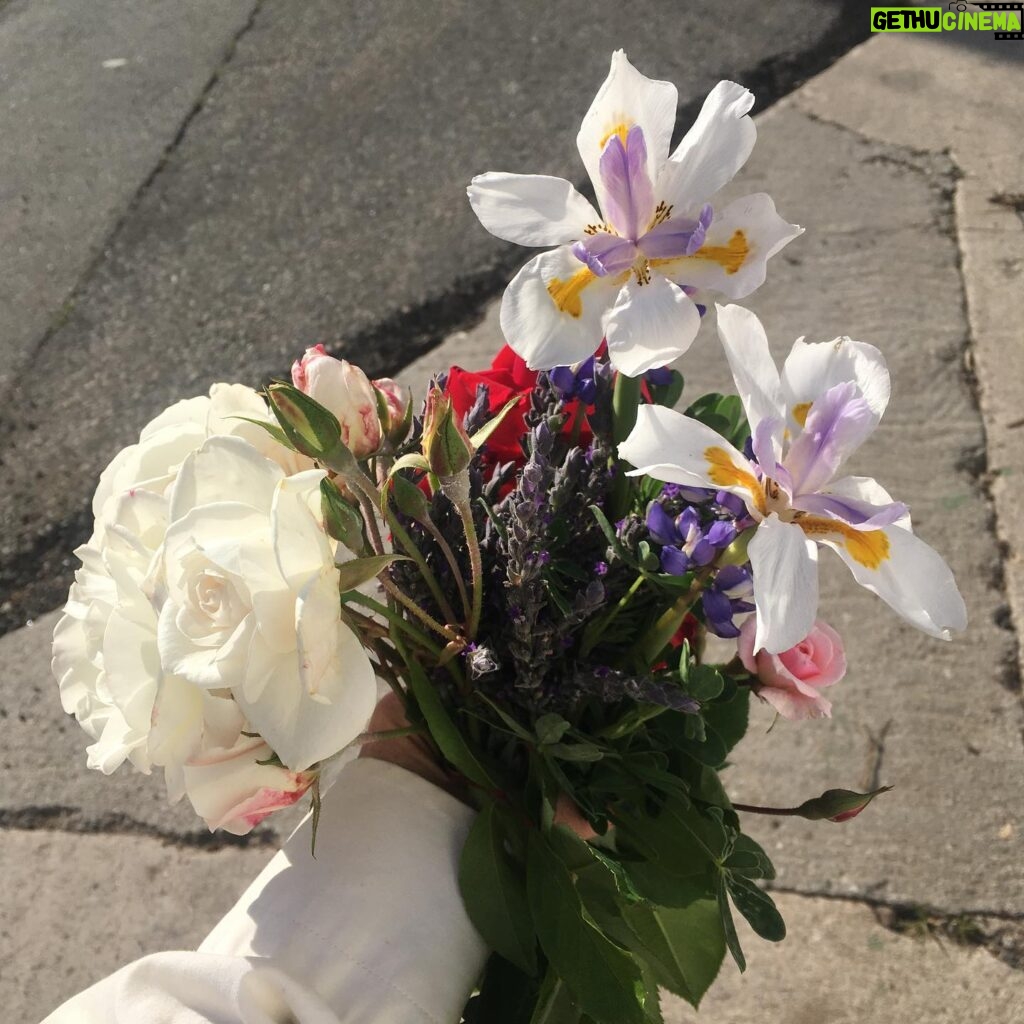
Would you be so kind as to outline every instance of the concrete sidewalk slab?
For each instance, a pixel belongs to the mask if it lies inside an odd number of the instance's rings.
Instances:
[[[72,995],[132,960],[159,950],[194,949],[224,912],[233,904],[275,851],[266,848],[207,850],[176,846],[146,837],[114,834],[87,836],[51,831],[4,830],[0,835],[0,860],[4,865],[3,916],[0,925],[0,959],[4,963],[2,990],[4,1020],[28,1024],[38,1021]]]
[[[968,948],[927,936],[917,938],[894,934],[880,925],[869,907],[852,903],[783,895],[777,898],[789,931],[784,942],[774,945],[758,939],[742,921],[738,929],[749,966],[744,976],[728,961],[698,1012],[677,1000],[666,998],[662,1007],[666,1024],[843,1024],[1017,1024],[1024,1016],[1024,975],[985,950]]]
[[[58,326],[67,312],[65,304],[141,185],[154,170],[254,8],[257,0],[180,0],[171,6],[161,0],[92,0],[88,3],[11,1],[0,5],[0,239],[0,394],[4,394],[44,333]]]

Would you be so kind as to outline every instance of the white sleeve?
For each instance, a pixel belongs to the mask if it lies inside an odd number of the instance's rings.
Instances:
[[[326,796],[318,830],[316,860],[310,856],[310,826],[307,818],[195,952],[153,953],[121,969],[63,1004],[43,1024],[368,1024],[456,1024],[483,967],[488,951],[465,914],[457,884],[458,860],[474,811],[411,772],[375,759],[359,759],[346,766]]]

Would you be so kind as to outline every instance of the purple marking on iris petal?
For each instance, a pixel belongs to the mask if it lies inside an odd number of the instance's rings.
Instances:
[[[638,249],[650,260],[680,258],[689,255],[694,251],[691,246],[695,232],[701,230],[698,221],[686,218],[664,221],[642,236],[637,242]]]
[[[611,274],[617,274],[629,269],[636,260],[639,254],[635,245],[631,240],[604,232],[598,232],[574,243],[572,247],[573,255],[584,264],[597,276],[601,277]]]
[[[652,537],[659,543],[663,545],[671,545],[677,543],[679,539],[673,520],[659,502],[652,502],[648,508],[646,521],[648,529]]]
[[[856,529],[867,530],[880,529],[893,524],[908,514],[908,507],[899,501],[877,506],[865,500],[832,494],[819,493],[799,496],[793,502],[793,507],[799,510],[836,519]]]
[[[673,575],[683,575],[690,569],[690,559],[679,548],[673,547],[664,547],[661,552],[661,567],[664,572]]]
[[[654,205],[653,188],[647,169],[647,149],[643,131],[637,124],[628,130],[625,147],[619,134],[613,135],[606,144],[600,158],[599,166],[600,176],[606,192],[603,203],[608,218],[620,235],[633,241],[638,238],[640,226],[648,221]]]
[[[695,303],[695,307],[699,315],[702,319],[706,315],[707,311],[707,306],[703,304],[699,303]]]
[[[854,381],[845,381],[830,388],[813,402],[802,431],[790,447],[784,463],[792,475],[794,493],[805,494],[817,492],[832,479],[845,458],[859,447],[875,427],[875,417]]]
[[[724,520],[720,520],[713,523],[706,532],[706,540],[717,548],[723,548],[728,546],[735,538],[736,534],[736,529],[734,523]]]

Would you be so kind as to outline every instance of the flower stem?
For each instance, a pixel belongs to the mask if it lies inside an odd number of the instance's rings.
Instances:
[[[428,515],[421,523],[441,550],[449,565],[458,590],[463,607],[466,622],[468,623],[471,613],[471,604],[463,576],[462,570],[451,547],[441,532]]]
[[[483,591],[483,572],[481,552],[470,502],[466,500],[458,503],[456,508],[463,523],[470,560],[472,581],[472,607],[467,631],[468,639],[474,639],[478,631],[482,613]]]
[[[613,393],[613,440],[616,447],[627,438],[636,423],[637,413],[641,400],[641,377],[629,377],[619,371],[616,376]],[[620,459],[616,462],[617,474],[613,482],[611,499],[612,519],[619,519],[629,511],[632,483],[625,473],[630,466]]]
[[[799,808],[776,808],[742,804],[733,802],[732,806],[734,810],[738,811],[768,815],[779,816],[802,816]]]
[[[404,550],[416,564],[439,608],[449,624],[458,621],[455,613],[441,589],[436,576],[430,568],[423,555],[416,546],[409,534],[389,509],[385,514],[388,525],[393,535],[399,542]]]
[[[652,664],[657,656],[678,630],[702,593],[704,585],[717,566],[714,562],[698,571],[689,588],[660,616],[649,630],[640,637],[631,652],[646,668]]]
[[[461,641],[465,639],[449,627],[441,623],[424,610],[405,594],[385,575],[381,574],[377,579],[388,594],[431,629],[449,641]]]

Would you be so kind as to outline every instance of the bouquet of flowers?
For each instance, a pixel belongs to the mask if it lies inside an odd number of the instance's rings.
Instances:
[[[789,809],[754,808],[732,802],[719,775],[746,729],[752,696],[791,720],[830,715],[826,692],[846,671],[840,636],[816,617],[818,550],[830,548],[862,584],[913,625],[939,638],[965,627],[965,607],[945,561],[912,532],[909,511],[872,478],[843,475],[843,462],[879,424],[889,398],[889,373],[877,348],[845,337],[811,345],[799,339],[778,369],[758,318],[738,305],[717,305],[717,325],[737,394],[686,395],[682,375],[666,365],[690,348],[713,296],[741,300],[764,281],[767,260],[799,233],[762,193],[717,208],[710,200],[744,163],[754,143],[751,93],[727,81],[712,90],[693,128],[670,154],[677,90],[641,76],[619,51],[577,137],[600,210],[561,178],[488,172],[472,181],[468,197],[484,226],[506,240],[549,249],[528,262],[505,291],[500,318],[508,346],[483,373],[455,367],[435,379],[418,413],[405,389],[313,347],[263,393],[228,383],[164,411],[103,472],[94,502],[95,526],[53,644],[62,702],[93,739],[87,763],[109,774],[126,759],[143,772],[162,767],[171,800],[185,796],[210,826],[239,834],[308,793],[317,815],[322,771],[347,748],[398,734],[417,734],[432,746],[455,791],[479,810],[461,857],[460,881],[467,912],[493,954],[463,1017],[468,1024],[659,1022],[659,987],[698,1004],[728,951],[743,969],[734,911],[771,942],[784,937],[783,921],[760,881],[774,877],[768,855],[742,828],[741,813],[757,811],[845,821],[879,794],[832,790]],[[408,725],[365,733],[381,684],[391,689]]]

